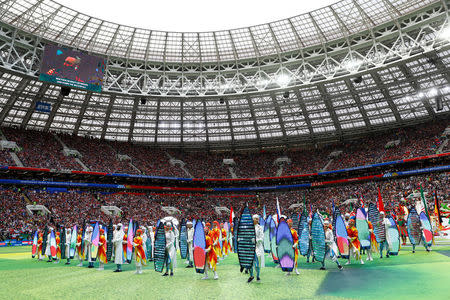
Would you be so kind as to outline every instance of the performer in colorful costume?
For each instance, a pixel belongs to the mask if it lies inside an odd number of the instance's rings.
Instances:
[[[185,267],[188,268],[193,268],[193,242],[194,232],[193,223],[189,221],[186,224],[187,231],[187,235],[188,253],[187,258],[188,262],[188,266]]]
[[[297,275],[299,275],[298,266],[298,257],[299,253],[298,244],[299,239],[297,231],[292,227],[293,223],[292,219],[288,219],[287,222],[287,223],[289,226],[293,239],[293,246],[292,246],[294,250],[295,256],[294,270]],[[287,272],[286,275],[290,275],[291,272]]]
[[[218,259],[217,254],[214,248],[213,235],[215,234],[212,229],[210,232],[208,225],[204,227],[205,234],[206,248],[205,246],[206,257],[205,276],[201,280],[205,280],[209,278],[208,274],[208,270],[212,270],[214,273],[214,280],[218,280],[218,275],[216,269]]]
[[[116,228],[113,233],[113,240],[112,240],[114,247],[114,262],[117,266],[115,271],[113,272],[122,272],[123,256],[123,241],[125,234],[123,230],[123,226],[120,222],[119,224],[117,224]]]
[[[211,235],[213,242],[213,248],[216,253],[217,257],[221,257],[221,249],[219,239],[221,239],[221,231],[219,228],[219,223],[216,221],[214,221],[213,224],[213,228],[211,231]]]
[[[255,257],[253,262],[253,266],[250,270],[250,276],[248,280],[249,284],[254,278],[254,270],[256,271],[256,275],[257,281],[260,281],[260,270],[263,265],[264,267],[264,248],[263,244],[264,236],[264,232],[263,228],[259,223],[259,215],[255,214],[252,218],[253,218],[253,222],[255,229],[255,240],[256,244],[255,251]]]
[[[146,266],[147,262],[146,260],[144,246],[143,238],[142,237],[143,233],[142,229],[138,229],[136,232],[136,236],[133,241],[133,245],[135,248],[134,254],[135,256],[135,260],[136,270],[135,274],[142,274],[142,266]]]
[[[81,227],[78,231],[76,245],[76,257],[79,261],[79,263],[77,266],[81,267],[83,264],[84,257],[83,253],[82,244],[82,229]]]
[[[99,271],[104,270],[104,264],[108,263],[107,262],[107,257],[106,253],[107,249],[107,242],[104,233],[104,228],[100,229],[100,234],[98,246],[98,251],[97,255],[99,260],[99,267],[98,269]]]
[[[347,229],[347,233],[349,238],[350,244],[350,253],[347,264],[350,264],[350,260],[351,256],[355,256],[356,259],[360,261],[361,264],[365,264],[361,257],[360,253],[360,249],[361,247],[360,242],[358,238],[358,231],[356,228],[355,224],[355,220],[356,218],[354,216],[350,218]]]
[[[379,223],[380,229],[384,232],[380,235],[385,239],[380,242],[379,247],[380,254],[380,258],[383,258],[383,249],[386,249],[386,257],[389,258],[389,248],[386,236],[387,231],[390,226],[390,222],[387,217],[386,219],[384,211],[381,211],[380,214],[380,225]]]
[[[128,264],[127,257],[127,245],[128,241],[127,240],[128,226],[125,226],[124,229],[124,234],[122,243],[123,253],[123,264]]]
[[[372,251],[378,251],[378,244],[374,233],[374,229],[372,224],[369,220],[368,222],[367,220],[369,229],[370,237],[370,247],[368,250],[367,254],[368,256],[366,260],[369,261],[373,261]]]
[[[325,259],[330,259],[331,260],[336,263],[339,269],[342,270],[343,268],[341,264],[339,262],[337,258],[338,249],[336,245],[332,228],[328,220],[323,221],[325,236],[325,242],[326,246],[325,253]],[[321,270],[325,270],[325,260],[322,263]]]
[[[43,233],[41,232],[39,232],[39,237],[37,242],[38,250],[38,261],[42,261],[42,255],[43,239]]]
[[[70,264],[70,250],[71,234],[71,230],[70,228],[66,228],[65,231],[65,242],[64,240],[65,246],[65,255],[67,260],[65,264],[68,265]]]
[[[53,262],[55,263],[59,263],[61,258],[61,254],[60,241],[60,232],[56,232],[56,238],[55,236],[56,244],[56,257],[57,257],[56,261]]]
[[[164,226],[165,231],[166,245],[167,258],[166,265],[166,272],[162,275],[164,276],[168,276],[169,274],[169,269],[170,271],[170,276],[173,276],[173,270],[175,266],[176,268],[176,251],[175,242],[177,234],[177,230],[172,228],[172,224],[173,223],[169,222]]]
[[[228,248],[227,233],[224,227],[224,224],[222,223],[220,223],[221,236],[222,242],[222,255],[223,257],[227,257],[228,253]]]
[[[405,208],[403,205],[399,204],[398,210],[398,214],[397,223],[400,236],[402,241],[402,245],[406,245],[407,236],[408,236],[406,224],[406,219]]]

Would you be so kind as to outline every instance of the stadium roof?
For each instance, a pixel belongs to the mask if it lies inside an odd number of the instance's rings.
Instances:
[[[228,148],[315,142],[323,140],[335,140],[346,136],[449,116],[450,72],[448,9],[446,1],[420,0],[345,0],[319,10],[276,22],[233,30],[195,33],[162,32],[119,25],[82,14],[50,0],[5,0],[0,3],[0,124],[8,126],[60,131],[103,138],[188,147]],[[66,97],[61,97],[58,87],[37,81],[41,54],[45,43],[57,43],[105,56],[108,62],[102,94],[74,90]],[[37,100],[52,104],[51,113],[34,111]],[[444,109],[436,111],[435,98],[443,99]]]

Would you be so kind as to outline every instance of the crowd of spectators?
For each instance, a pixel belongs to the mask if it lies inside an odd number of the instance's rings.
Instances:
[[[160,149],[131,143],[106,141],[91,138],[59,134],[62,141],[71,149],[78,150],[82,155],[81,161],[92,171],[117,173],[142,174],[160,176],[207,178],[232,178],[229,166],[223,163],[223,159],[233,159],[235,164],[231,166],[236,176],[242,178],[268,177],[278,175],[280,170],[282,175],[293,175],[346,168],[387,161],[420,156],[435,153],[445,139],[442,134],[450,122],[441,120],[435,122],[391,130],[386,132],[371,135],[352,141],[306,149],[292,149],[277,151],[239,152],[213,152],[199,151],[191,152],[179,150]],[[18,152],[18,156],[25,166],[32,167],[41,167],[59,169],[82,169],[74,158],[64,156],[62,152],[62,146],[51,133],[5,128],[1,129],[8,140],[15,141],[22,150]],[[12,163],[9,153],[0,150],[0,161],[3,165]],[[283,164],[281,168],[275,163],[276,158],[285,157],[290,159],[291,163]],[[118,154],[129,156],[131,160],[119,161]],[[178,164],[171,163],[171,159],[180,160],[184,163],[184,169]],[[448,151],[450,146],[446,145],[443,151]],[[337,152],[341,153],[334,157],[330,154]]]
[[[264,206],[268,214],[274,214],[276,210],[276,198],[280,201],[281,213],[289,217],[302,211],[305,200],[307,211],[318,211],[331,214],[332,201],[344,212],[348,212],[359,205],[359,200],[351,206],[342,204],[348,199],[362,199],[366,205],[377,200],[379,187],[386,211],[392,211],[400,202],[404,203],[408,196],[419,191],[421,186],[427,196],[429,209],[433,209],[434,203],[432,195],[436,192],[441,202],[448,202],[450,198],[449,173],[439,173],[413,177],[393,179],[375,182],[355,183],[347,185],[274,193],[265,193],[246,195],[215,195],[141,194],[120,193],[112,194],[100,194],[92,192],[71,191],[60,193],[51,193],[44,191],[29,190],[25,191],[0,189],[0,239],[15,238],[22,234],[29,235],[37,228],[42,228],[46,225],[56,226],[60,225],[71,226],[75,224],[81,225],[92,220],[99,220],[105,223],[109,222],[109,217],[101,211],[101,206],[116,206],[122,210],[121,216],[112,218],[114,222],[126,222],[131,218],[138,221],[142,224],[154,224],[159,219],[169,215],[162,208],[167,207],[174,207],[180,211],[174,217],[181,218],[211,220],[218,219],[222,221],[228,220],[228,211],[217,215],[216,207],[233,208],[237,217],[246,203],[252,212],[262,214]],[[37,215],[30,216],[26,211],[25,206],[32,203],[44,205],[50,212],[49,216]],[[290,207],[296,204],[295,209]]]

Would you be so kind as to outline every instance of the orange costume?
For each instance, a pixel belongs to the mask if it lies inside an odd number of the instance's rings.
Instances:
[[[61,259],[61,255],[60,240],[60,234],[58,231],[56,234],[56,246],[57,250],[56,248],[56,253],[58,260]]]
[[[145,254],[143,246],[143,242],[142,237],[138,236],[136,236],[133,241],[136,245],[135,248],[135,256],[136,262],[140,262],[141,264],[145,266],[147,263]]]
[[[223,250],[222,248],[223,255],[228,255],[229,247],[227,239],[227,234],[225,229],[223,227],[221,230],[223,242],[222,245]]]
[[[293,244],[295,247],[295,267],[297,267],[298,253],[299,255],[298,243],[299,239],[297,231],[295,229],[291,228],[291,232],[293,239]]]
[[[123,249],[123,253],[124,261],[128,260],[127,259],[127,233],[125,233],[123,239],[124,244],[123,242],[122,245]],[[125,232],[129,231],[126,228],[125,227]]]
[[[99,243],[103,243],[102,244],[98,249],[98,254],[99,261],[105,264],[107,263],[107,259],[106,252],[107,248],[106,239],[104,235],[105,234],[101,234],[99,239]]]
[[[355,226],[351,227],[347,227],[347,233],[351,243],[358,253],[359,253],[360,249],[360,242],[358,238],[358,231]]]
[[[210,232],[210,237],[212,238],[213,248],[216,254],[216,256],[221,256],[221,250],[219,240],[221,233],[220,229],[218,228],[213,228]],[[217,221],[213,222],[216,223]]]
[[[217,254],[214,249],[213,242],[213,240],[211,236],[212,231],[210,231],[210,232],[206,237],[206,249],[204,250],[208,251],[206,255],[206,261],[210,270],[216,271],[216,267],[217,261],[218,259]]]
[[[78,254],[78,256],[80,259],[84,259],[82,247],[82,235],[79,233],[77,236],[77,243],[76,250]],[[78,245],[79,243],[79,247]]]
[[[377,251],[378,251],[378,244],[376,240],[375,234],[374,233],[374,229],[372,224],[369,220],[368,223],[370,233],[371,247]]]
[[[39,259],[41,257],[42,249],[43,241],[43,237],[42,233],[39,233],[39,237],[37,242],[38,248],[38,255]]]

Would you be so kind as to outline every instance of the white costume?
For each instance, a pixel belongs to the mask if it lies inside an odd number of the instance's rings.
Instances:
[[[178,231],[175,228],[174,231],[167,231],[165,232],[166,244],[166,250],[170,259],[172,263],[174,268],[176,267],[176,251],[175,244],[176,236]]]
[[[45,254],[50,260],[51,256],[50,241],[51,237],[51,233],[53,229],[50,229],[48,233],[45,248],[46,246],[45,250]]]
[[[113,236],[113,240],[112,240],[114,247],[114,263],[119,265],[123,264],[123,251],[122,244],[125,233],[124,233],[122,224],[118,224],[118,225],[115,231],[114,229]]]
[[[334,239],[334,235],[331,229],[327,228],[326,232],[325,233],[325,241],[327,248],[325,259],[331,259],[334,263],[337,259],[337,255],[338,251],[337,246]]]
[[[65,231],[66,231],[65,242],[65,253],[66,259],[70,259],[70,252],[71,234],[71,230],[70,228],[66,228]]]
[[[88,262],[91,262],[91,242],[92,232],[93,228],[92,227],[88,227],[88,229],[85,235],[84,240],[85,255],[87,258]]]
[[[188,253],[188,258],[189,262],[193,262],[193,244],[194,228],[192,227],[187,229],[187,235]]]
[[[264,231],[262,226],[258,224],[255,225],[255,230],[256,244],[255,253],[259,261],[260,265],[260,267],[264,267],[265,266],[265,262],[264,257],[265,257],[264,252],[264,247],[263,243],[264,237]]]

